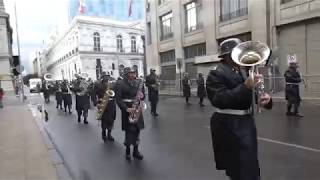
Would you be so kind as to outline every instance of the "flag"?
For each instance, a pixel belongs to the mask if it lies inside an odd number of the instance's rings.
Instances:
[[[132,14],[132,1],[134,0],[129,0],[128,13],[129,18]]]
[[[81,14],[85,13],[85,8],[86,4],[85,6],[85,0],[79,0],[79,11]]]

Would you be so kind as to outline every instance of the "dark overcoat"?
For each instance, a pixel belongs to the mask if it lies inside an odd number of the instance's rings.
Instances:
[[[285,94],[287,100],[291,103],[299,103],[301,100],[299,89],[299,84],[301,81],[301,77],[298,71],[296,71],[292,69],[290,71],[290,69],[286,71],[284,75],[286,83]]]
[[[191,92],[190,81],[188,78],[183,78],[182,80],[183,92],[183,96],[186,97],[190,97],[191,96]]]
[[[153,86],[157,86],[157,79],[156,75],[151,75],[151,74],[146,77],[146,85],[148,89],[148,97],[150,102],[152,101],[156,101],[156,103],[159,99],[159,92],[158,88],[157,88]]]
[[[197,86],[198,84],[197,89],[197,95],[199,98],[203,98],[206,97],[206,92],[204,79],[203,77],[199,77],[197,80]]]

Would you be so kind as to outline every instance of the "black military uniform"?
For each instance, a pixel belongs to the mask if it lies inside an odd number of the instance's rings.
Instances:
[[[57,81],[55,85],[55,98],[57,103],[56,108],[58,108],[62,109],[62,104],[63,98],[61,90],[61,86],[59,82]]]
[[[183,92],[183,96],[185,97],[187,105],[188,103],[189,105],[189,99],[191,95],[191,83],[188,77],[188,73],[185,73],[183,79],[182,78]]]
[[[139,160],[143,160],[143,157],[139,151],[138,149],[139,141],[140,130],[144,128],[144,124],[143,115],[141,114],[137,122],[135,123],[130,123],[129,120],[129,115],[128,108],[132,108],[133,103],[135,102],[137,93],[139,88],[139,80],[130,78],[131,75],[136,73],[135,72],[128,67],[124,69],[124,79],[122,80],[118,80],[116,87],[116,99],[117,103],[121,110],[122,114],[122,130],[125,131],[125,140],[124,144],[126,147],[126,158],[129,162],[131,159],[130,150],[130,146],[133,145],[134,147],[133,153],[133,157]],[[142,91],[144,95],[144,90],[142,90]]]
[[[159,84],[157,74],[156,76],[155,71],[154,69],[150,69],[150,76],[149,74],[146,78],[146,85],[148,89],[148,95],[151,107],[151,114],[155,116],[158,116],[157,109],[157,104],[159,100],[159,92],[158,88]]]
[[[89,93],[88,91],[83,89],[80,87],[81,81],[85,81],[86,80],[78,76],[77,82],[76,80],[75,87],[72,89],[75,91],[76,95],[76,108],[78,116],[78,123],[82,122],[81,121],[81,115],[83,115],[84,119],[84,124],[88,124],[87,118],[88,116],[88,111],[90,107],[90,98]],[[79,94],[79,92],[83,92],[81,91],[87,91],[83,94]]]
[[[47,82],[43,82],[42,86],[42,90],[45,102],[46,103],[50,103],[50,84],[49,86]]]
[[[296,63],[295,62],[291,62],[289,68],[284,75],[286,83],[286,87],[285,92],[287,103],[287,115],[290,116],[292,115],[298,117],[304,117],[298,113],[298,109],[300,105],[301,99],[299,89],[299,84],[302,80],[301,79],[300,73],[298,72]],[[291,112],[292,106],[293,105],[294,107],[294,111],[293,113]]]
[[[257,134],[254,119],[250,111],[252,103],[252,90],[248,89],[244,83],[246,78],[242,74],[237,66],[231,63],[231,50],[241,41],[238,39],[228,39],[221,43],[221,48],[220,57],[223,59],[219,65],[210,72],[207,78],[206,85],[208,98],[216,110],[211,119],[211,130],[213,147],[216,166],[217,170],[225,170],[227,176],[228,176],[233,180],[260,180],[260,172],[258,160],[257,143]],[[270,100],[266,108],[272,108],[272,101]]]
[[[72,97],[70,89],[67,81],[63,81],[65,82],[62,82],[61,89],[63,100],[64,107],[64,111],[67,112],[67,107],[68,109],[69,114],[71,114],[72,101]]]
[[[103,141],[106,142],[107,140],[110,141],[114,141],[114,139],[111,134],[112,130],[114,126],[114,122],[116,118],[116,108],[115,97],[109,97],[109,100],[106,108],[104,112],[103,113],[101,120],[102,136]],[[104,99],[103,98],[107,89],[107,87],[106,83],[108,83],[110,79],[110,76],[106,75],[104,76],[103,76],[101,81],[98,82],[100,83],[96,83],[95,89],[95,93],[98,99],[98,103],[100,103],[100,99]],[[112,83],[108,84],[110,85],[109,89],[114,91],[114,84],[110,84]],[[108,131],[107,135],[106,133],[106,128]]]
[[[199,76],[197,80],[197,86],[198,84],[197,90],[197,94],[200,99],[199,104],[201,105],[199,106],[204,106],[203,101],[203,100],[206,96],[206,92],[204,79],[202,73],[199,73]]]

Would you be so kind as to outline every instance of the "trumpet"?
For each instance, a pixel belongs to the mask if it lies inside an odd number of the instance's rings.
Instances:
[[[238,44],[232,51],[231,56],[233,61],[237,64],[241,66],[250,67],[249,73],[249,77],[254,80],[254,74],[259,74],[257,67],[259,65],[263,65],[269,57],[271,52],[269,47],[265,44],[261,42],[257,41],[248,41]],[[258,104],[257,109],[258,113],[261,113],[261,107],[260,109],[261,102],[259,96],[264,93],[264,83],[263,78],[259,79],[256,91],[257,91],[258,99]],[[255,97],[255,88],[253,88],[253,100]]]

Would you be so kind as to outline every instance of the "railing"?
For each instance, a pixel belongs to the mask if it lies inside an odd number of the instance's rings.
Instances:
[[[303,80],[300,84],[300,94],[302,98],[320,98],[320,75],[306,75],[302,77]],[[265,86],[264,90],[270,94],[275,97],[284,98],[285,96],[285,87],[286,85],[284,77],[275,77],[269,76],[271,77],[265,77],[264,80],[264,86]],[[160,83],[160,94],[173,95],[182,95],[182,83],[181,86],[181,92],[180,89],[180,81],[178,80],[161,80]],[[197,91],[197,86],[196,79],[191,79],[191,94],[196,97]]]
[[[248,8],[246,7],[247,8],[243,8],[239,9],[236,11],[225,14],[220,15],[220,22],[228,21],[234,18],[243,16],[248,14]]]
[[[203,23],[198,23],[194,26],[186,27],[185,29],[185,33],[187,33],[198,30],[203,28]]]
[[[173,32],[169,33],[167,33],[161,36],[160,40],[163,41],[161,40],[165,40],[173,37]]]

